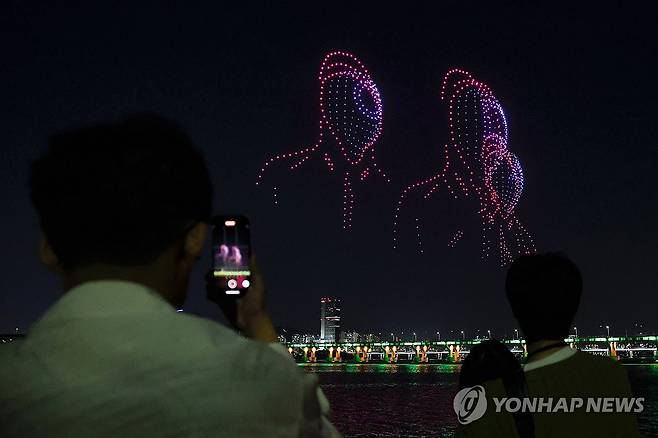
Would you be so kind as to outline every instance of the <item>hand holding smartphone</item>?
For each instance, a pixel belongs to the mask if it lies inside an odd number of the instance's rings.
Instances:
[[[245,216],[238,215],[215,216],[211,221],[212,229],[211,255],[213,260],[212,275],[215,279],[218,293],[235,298],[242,298],[248,291],[252,281],[250,268],[251,246],[249,222]]]
[[[206,277],[206,288],[208,298],[219,306],[230,323],[237,329],[242,331],[247,337],[264,342],[277,342],[276,332],[265,306],[265,288],[262,276],[255,260],[252,256],[249,225],[248,219],[240,215],[218,216],[212,219],[212,242],[211,246],[212,266]]]

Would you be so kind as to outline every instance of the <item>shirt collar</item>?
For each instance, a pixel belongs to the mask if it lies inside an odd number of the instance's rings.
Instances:
[[[574,355],[576,351],[568,346],[565,346],[545,357],[529,363],[525,364],[523,368],[525,372],[554,364],[567,359],[573,355]]]

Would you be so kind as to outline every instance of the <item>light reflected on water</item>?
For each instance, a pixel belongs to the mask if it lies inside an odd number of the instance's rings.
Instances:
[[[426,364],[322,363],[298,364],[306,372],[317,373],[322,387],[332,405],[332,420],[338,429],[347,437],[378,436],[382,437],[413,436],[454,437],[457,425],[452,402],[457,391],[460,364]],[[645,410],[638,418],[642,436],[658,436],[658,365],[626,365],[635,397],[645,397]]]

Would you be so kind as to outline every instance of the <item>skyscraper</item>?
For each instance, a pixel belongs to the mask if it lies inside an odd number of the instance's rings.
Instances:
[[[340,298],[325,297],[321,299],[321,328],[320,337],[323,342],[337,342],[340,331]]]

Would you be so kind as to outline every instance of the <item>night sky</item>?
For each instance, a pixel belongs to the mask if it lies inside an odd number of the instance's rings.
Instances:
[[[479,253],[430,244],[422,256],[413,251],[413,242],[394,251],[392,244],[393,209],[401,189],[415,180],[436,174],[443,164],[443,146],[448,136],[446,105],[438,99],[442,76],[450,67],[464,67],[492,88],[508,114],[511,148],[524,165],[525,188],[518,206],[518,217],[534,235],[538,250],[564,250],[582,269],[586,288],[576,322],[580,334],[601,333],[600,324],[620,335],[642,322],[655,331],[658,280],[657,118],[658,39],[656,3],[625,9],[615,3],[590,9],[533,9],[508,3],[502,8],[446,7],[385,10],[376,4],[356,10],[347,3],[322,2],[322,8],[265,9],[255,5],[241,10],[216,1],[213,6],[171,6],[162,1],[129,8],[74,5],[54,7],[41,2],[13,0],[0,6],[0,103],[2,107],[0,176],[3,211],[0,220],[2,272],[0,283],[0,332],[24,331],[58,298],[59,284],[38,262],[37,249],[40,232],[26,187],[28,164],[44,150],[49,133],[71,125],[116,119],[138,111],[153,111],[180,121],[207,158],[215,188],[216,213],[237,212],[251,217],[254,246],[268,283],[270,309],[276,325],[319,333],[319,301],[322,296],[342,297],[343,327],[363,332],[442,332],[465,330],[468,337],[490,329],[497,335],[510,334],[516,326],[503,295],[504,271],[495,260],[481,262]],[[344,232],[341,226],[342,178],[329,172],[318,157],[296,172],[271,172],[269,184],[256,188],[256,174],[267,157],[313,145],[318,137],[319,97],[318,70],[326,51],[350,50],[366,64],[381,93],[384,111],[383,133],[376,147],[379,164],[392,176],[390,185],[375,176],[355,186],[356,205],[352,231]],[[454,220],[438,198],[408,212],[408,224],[421,214],[426,231],[447,229]],[[186,310],[217,319],[218,310],[206,302],[201,279],[210,262],[207,253],[195,272]],[[279,205],[272,203],[271,183],[278,187]]]

